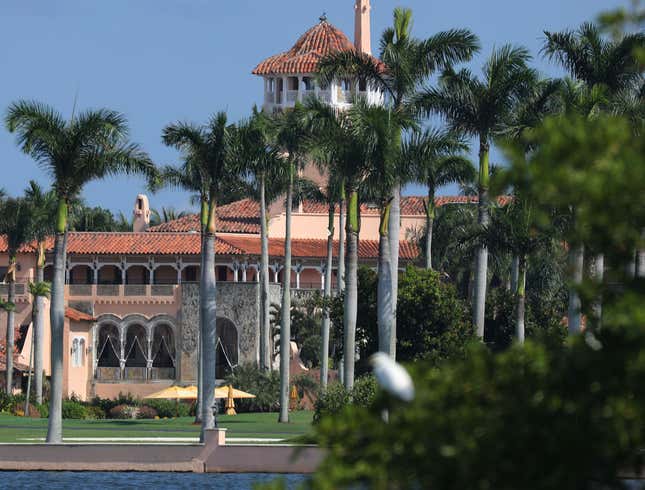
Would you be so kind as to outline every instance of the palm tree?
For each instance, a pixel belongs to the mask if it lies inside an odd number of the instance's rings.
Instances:
[[[25,191],[25,199],[30,209],[32,229],[32,234],[36,243],[36,270],[35,285],[44,284],[45,248],[45,241],[54,231],[54,227],[56,208],[56,195],[52,190],[45,192],[33,179]],[[43,359],[45,299],[50,293],[49,288],[46,294],[33,294],[32,321],[34,345],[34,359],[33,363],[36,400],[37,404],[42,404],[43,368]]]
[[[283,183],[288,179],[288,168],[284,159],[270,142],[271,119],[265,114],[254,109],[251,117],[248,121],[239,124],[235,132],[233,155],[237,167],[242,175],[246,177],[254,198],[260,203],[260,224],[261,250],[259,275],[261,303],[259,360],[260,369],[270,370],[272,366],[270,311],[271,307],[268,293],[270,280],[269,271],[268,224],[267,205],[284,193]]]
[[[544,31],[546,39],[543,48],[544,54],[567,70],[571,76],[584,86],[567,92],[576,96],[565,99],[575,102],[578,110],[583,112],[586,117],[591,117],[600,110],[632,114],[635,106],[637,113],[643,114],[643,92],[642,65],[636,57],[637,49],[645,48],[645,35],[641,32],[626,35],[614,40],[605,39],[598,27],[591,23],[584,23],[575,31],[565,31],[556,33]],[[570,256],[573,278],[573,286],[570,291],[568,319],[569,331],[575,334],[581,330],[581,301],[577,289],[582,281],[584,257],[584,244],[572,244]],[[604,272],[604,257],[599,253],[593,259],[594,264],[593,269],[597,283],[602,283]],[[600,321],[602,314],[602,307],[599,299],[594,306],[596,320]],[[634,106],[633,100],[641,101]]]
[[[280,394],[280,409],[279,422],[288,423],[290,417],[288,412],[290,379],[289,367],[290,357],[290,335],[291,287],[291,222],[295,172],[303,167],[306,148],[307,133],[302,122],[303,106],[297,105],[294,109],[276,114],[273,120],[273,136],[276,147],[283,152],[283,156],[287,160],[288,178],[285,203],[286,215],[285,246],[284,250],[285,260],[283,272],[282,309],[280,333],[280,375],[281,379]]]
[[[52,287],[50,315],[51,319],[52,346],[51,387],[47,442],[60,443],[62,439],[62,401],[64,298],[64,286],[66,255],[66,239],[69,203],[79,196],[85,184],[91,181],[120,173],[135,173],[150,176],[155,173],[155,167],[150,159],[138,146],[127,142],[127,126],[124,116],[116,112],[103,109],[86,111],[66,122],[60,113],[47,105],[30,101],[20,101],[11,104],[5,118],[5,123],[9,131],[18,135],[18,145],[52,176],[54,189],[58,200],[56,219],[54,249],[54,273]]]
[[[427,187],[427,202],[425,203],[426,219],[425,254],[425,265],[426,269],[432,269],[432,248],[433,226],[436,215],[435,200],[435,195],[438,188],[451,183],[466,183],[471,181],[476,174],[471,162],[464,156],[460,154],[466,150],[467,146],[456,135],[449,132],[436,129],[429,129],[422,133],[416,131],[404,145],[403,150],[403,160],[411,167],[409,171],[417,182]]]
[[[329,106],[314,99],[307,101],[306,108],[307,129],[316,136],[316,144],[330,154],[329,161],[333,163],[333,174],[337,175],[343,184],[347,198],[345,227],[346,231],[345,284],[343,323],[343,357],[344,361],[343,382],[348,390],[353,386],[356,343],[356,325],[358,302],[357,277],[358,263],[359,201],[359,191],[368,174],[368,158],[365,150],[366,146],[358,133],[351,130],[348,112],[337,112]]]
[[[9,198],[3,202],[0,211],[0,234],[5,235],[8,247],[8,269],[4,280],[8,285],[8,294],[7,301],[8,305],[15,305],[15,285],[17,262],[17,256],[19,249],[31,240],[31,215],[28,205],[24,199]],[[13,383],[13,359],[15,323],[15,307],[10,306],[7,310],[6,345],[6,393],[11,395]]]
[[[158,225],[163,223],[167,223],[183,217],[189,214],[188,212],[184,211],[178,212],[172,207],[162,207],[161,212],[155,209],[151,209],[151,214],[150,225],[153,226]]]
[[[36,383],[36,403],[42,404],[42,331],[43,322],[37,318],[42,318],[42,313],[41,306],[44,298],[49,297],[51,290],[51,286],[50,282],[40,281],[35,283],[29,283],[29,291],[33,298],[32,317],[32,339],[30,353],[30,361],[28,373],[28,379],[24,413],[28,416],[29,410],[31,387],[31,372],[33,368]],[[39,363],[34,357],[37,351],[35,345],[40,342],[41,358]],[[40,369],[40,389],[38,385],[38,369]],[[36,329],[39,322],[40,331]],[[38,336],[41,337],[39,341]]]
[[[231,138],[230,133],[232,129],[227,122],[227,115],[223,112],[219,112],[211,117],[205,127],[187,123],[178,123],[167,126],[163,132],[163,142],[182,151],[184,160],[183,173],[188,180],[181,181],[178,177],[175,182],[185,187],[200,192],[201,208],[202,242],[200,287],[200,340],[201,390],[199,394],[203,437],[205,431],[215,428],[215,404],[214,393],[216,378],[216,292],[215,259],[216,210],[219,196],[225,192],[231,182],[236,181],[237,175],[232,168],[230,157]],[[173,172],[166,168],[165,175],[170,176]]]
[[[456,72],[451,69],[445,70],[441,77],[439,87],[426,90],[417,100],[426,113],[439,113],[445,117],[451,130],[479,138],[479,179],[478,183],[479,205],[478,224],[483,228],[489,226],[489,155],[491,140],[498,136],[503,135],[507,128],[514,110],[533,84],[536,78],[535,72],[527,67],[530,56],[527,50],[506,45],[494,51],[483,67],[484,80],[475,77],[467,68]],[[488,253],[485,243],[477,250],[475,282],[475,295],[473,305],[473,321],[478,337],[483,338],[487,276]]]
[[[470,60],[479,48],[477,37],[466,29],[456,29],[440,32],[424,40],[417,39],[411,36],[412,18],[412,11],[408,9],[396,8],[393,13],[393,27],[387,29],[383,32],[380,42],[380,58],[387,68],[383,70],[376,60],[362,53],[354,51],[340,52],[328,55],[319,62],[318,71],[321,82],[326,85],[336,79],[349,79],[379,90],[386,95],[390,109],[401,111],[405,107],[415,106],[415,97],[423,85],[433,73],[457,63]],[[393,308],[395,312],[398,286],[398,275],[401,184],[406,183],[399,179],[393,186],[388,231],[391,247],[391,264]]]

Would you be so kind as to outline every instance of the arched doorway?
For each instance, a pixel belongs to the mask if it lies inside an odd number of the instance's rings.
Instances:
[[[161,324],[154,327],[153,333],[152,352],[152,362],[151,379],[176,379],[176,356],[174,334],[172,329],[169,325]]]
[[[146,376],[147,366],[147,334],[144,326],[135,324],[127,327],[125,349],[125,380],[144,380],[148,377]]]
[[[119,330],[116,325],[110,324],[99,325],[97,352],[97,366],[95,376],[97,380],[117,380],[121,378],[120,374],[120,335]]]
[[[238,364],[239,353],[238,338],[238,332],[236,327],[233,322],[225,318],[217,318],[216,363],[216,379],[222,379],[229,375],[234,367]]]

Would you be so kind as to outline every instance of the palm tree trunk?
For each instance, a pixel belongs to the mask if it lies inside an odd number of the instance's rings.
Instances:
[[[476,254],[475,289],[473,307],[473,321],[477,335],[482,341],[484,338],[485,306],[486,298],[487,278],[488,250],[486,245],[483,244],[478,247]],[[488,226],[490,220],[488,199],[489,173],[489,147],[486,139],[481,135],[480,140],[479,198],[478,207],[478,224],[481,229]]]
[[[593,259],[591,265],[591,272],[593,280],[600,286],[602,285],[604,278],[604,254],[597,254]],[[594,318],[595,328],[600,329],[602,325],[602,294],[595,298],[592,308]]]
[[[11,396],[13,384],[13,360],[14,342],[15,304],[15,277],[16,259],[14,254],[9,260],[8,285],[8,297],[7,299],[9,308],[7,310],[6,345],[5,344],[6,352],[6,393]]]
[[[521,344],[523,344],[525,339],[525,308],[526,272],[527,263],[525,255],[519,258],[518,269],[518,285],[516,293],[516,299],[517,303],[516,308],[516,335],[517,341]]]
[[[346,207],[344,186],[343,186],[341,199],[339,203],[339,248],[338,257],[337,280],[337,291],[339,295],[345,288],[345,256],[346,252],[345,245],[345,209]]]
[[[211,195],[210,200],[208,226],[204,237],[203,266],[201,275],[202,283],[199,294],[204,297],[204,302],[200,301],[201,309],[201,352],[203,360],[202,369],[202,383],[203,387],[202,404],[202,440],[205,431],[214,429],[216,425],[215,416],[216,407],[214,393],[216,382],[216,340],[217,336],[216,327],[217,314],[216,309],[215,243],[215,221],[216,205],[213,192]]]
[[[331,288],[333,261],[334,216],[335,210],[335,203],[332,202],[329,207],[327,251],[325,275],[325,281],[324,294],[325,304],[323,312],[321,339],[321,362],[320,381],[322,389],[326,389],[328,381],[329,351],[330,323],[329,301],[331,297]]]
[[[392,337],[392,323],[393,319],[392,308],[392,282],[391,249],[390,238],[388,234],[389,224],[390,202],[381,208],[381,215],[379,233],[379,248],[377,294],[377,318],[379,351],[386,353],[393,358],[395,357],[396,341],[396,337]]]
[[[569,262],[571,274],[571,286],[569,289],[568,314],[568,328],[570,336],[581,332],[581,299],[577,288],[582,282],[583,277],[584,255],[584,245],[577,245],[570,248],[569,253]]]
[[[393,189],[388,228],[391,256],[391,290],[392,316],[390,336],[396,343],[396,314],[398,293],[399,249],[400,221],[401,186],[398,182]],[[390,352],[391,357],[395,360],[396,354],[395,349]]]
[[[512,260],[511,269],[510,286],[510,290],[513,294],[517,291],[519,280],[519,260],[520,262],[519,256],[513,256]]]
[[[261,313],[262,317],[260,327],[260,365],[263,370],[268,370],[272,369],[270,346],[270,311],[269,288],[269,263],[267,218],[265,188],[266,184],[264,174],[262,174],[260,185],[261,250],[260,269]]]
[[[355,341],[358,297],[357,284],[358,250],[358,191],[353,189],[349,193],[349,200],[347,208],[347,244],[346,267],[346,277],[344,307],[344,367],[343,380],[345,388],[349,390],[353,387],[354,381],[355,355]]]
[[[425,269],[432,270],[432,249],[433,227],[435,215],[434,190],[429,184],[428,187],[428,201],[426,205],[426,232],[425,255]]]
[[[45,310],[44,306],[45,298],[42,296],[37,296],[34,300],[34,306],[36,309],[36,313],[33,317],[34,355],[33,367],[34,371],[34,389],[37,403],[42,405],[43,369],[44,318]],[[36,282],[41,284],[44,280],[44,264],[45,260],[44,249],[44,244],[40,243],[38,245],[39,254],[36,266]]]
[[[47,437],[45,442],[52,443],[62,443],[62,423],[63,367],[64,301],[67,233],[67,203],[64,199],[60,199],[58,205],[57,222],[54,246],[54,268],[51,292],[50,318],[51,336],[51,366],[50,399]]]
[[[205,309],[206,296],[201,293],[204,289],[205,253],[205,238],[209,217],[209,211],[208,196],[203,192],[200,196],[200,282],[200,293],[199,302],[200,306],[198,342],[197,347],[197,372],[197,377],[198,395],[196,403],[195,418],[194,422],[201,425],[204,402],[203,397],[204,392],[203,379],[203,364],[204,360],[203,355],[202,334],[203,328],[203,312]]]
[[[28,367],[28,376],[26,393],[25,400],[24,414],[28,417],[30,414],[29,405],[30,407],[31,382],[32,380],[32,370],[34,363],[34,358],[33,360],[34,353],[35,333],[32,329],[32,337],[30,347],[30,355]],[[35,315],[32,314],[32,328],[35,320]]]
[[[280,406],[279,423],[289,423],[289,417],[290,357],[291,297],[290,292],[291,270],[291,220],[292,210],[294,167],[293,162],[290,162],[289,175],[289,182],[286,199],[286,219],[285,242],[284,246],[285,254],[285,262],[283,276],[283,289],[280,340]]]

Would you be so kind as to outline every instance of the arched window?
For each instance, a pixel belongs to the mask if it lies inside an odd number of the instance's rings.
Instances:
[[[152,379],[175,379],[176,358],[175,345],[173,330],[169,325],[161,324],[154,328],[152,348]]]
[[[99,367],[119,367],[120,341],[120,337],[118,329],[115,325],[102,325],[99,331],[98,354],[97,353]]]
[[[238,363],[239,352],[238,345],[238,334],[237,329],[231,321],[225,318],[217,318],[216,363],[216,378],[221,379],[226,377]]]
[[[127,328],[125,348],[125,379],[132,380],[146,380],[147,358],[147,336],[146,329],[140,325],[132,325]]]

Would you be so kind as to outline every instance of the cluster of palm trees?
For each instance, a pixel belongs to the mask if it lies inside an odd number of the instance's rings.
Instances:
[[[477,178],[478,208],[477,225],[482,237],[477,246],[473,300],[473,325],[478,336],[483,339],[486,292],[488,284],[488,239],[496,231],[490,218],[491,198],[490,146],[500,139],[521,142],[546,116],[574,111],[592,117],[600,111],[626,112],[643,125],[643,88],[641,71],[632,54],[633,48],[644,44],[643,34],[633,34],[610,42],[591,23],[574,32],[547,33],[543,53],[567,69],[572,79],[544,80],[529,66],[530,56],[525,48],[509,46],[498,47],[484,64],[481,76],[457,65],[470,61],[479,49],[478,37],[466,30],[449,30],[421,40],[411,35],[412,15],[408,9],[395,9],[393,27],[386,30],[380,39],[380,57],[386,67],[385,71],[371,58],[355,51],[331,54],[319,62],[318,79],[324,85],[335,79],[347,79],[382,91],[387,102],[377,107],[357,98],[347,111],[339,111],[313,98],[287,111],[271,115],[255,110],[247,120],[231,125],[225,113],[214,114],[206,124],[176,123],[163,128],[162,142],[182,152],[182,166],[158,168],[140,147],[128,141],[124,116],[109,110],[86,111],[67,120],[47,105],[22,101],[10,105],[4,122],[18,137],[18,145],[51,175],[55,212],[36,227],[40,265],[45,235],[54,234],[54,272],[51,292],[52,370],[48,442],[61,442],[61,421],[65,251],[69,207],[88,182],[118,173],[144,174],[152,188],[168,185],[194,193],[199,203],[202,245],[200,286],[199,413],[204,431],[215,427],[214,403],[216,324],[215,243],[217,207],[231,191],[249,193],[260,203],[261,225],[260,289],[261,293],[260,368],[271,369],[272,359],[269,299],[267,208],[272,201],[283,198],[286,210],[283,290],[280,325],[280,422],[288,422],[290,337],[291,215],[292,203],[317,189],[300,177],[304,166],[314,161],[329,177],[325,187],[317,190],[329,209],[329,223],[324,297],[330,298],[334,245],[334,214],[339,211],[338,288],[344,299],[343,335],[344,385],[350,389],[354,382],[358,249],[361,202],[377,205],[380,217],[377,302],[379,349],[394,358],[396,353],[396,324],[401,188],[412,181],[427,186],[425,253],[425,267],[431,268],[435,194],[440,186],[454,182],[465,183]],[[517,339],[523,340],[525,278],[530,254],[541,245],[531,225],[531,203],[522,197],[521,187],[511,182],[514,199],[507,212],[506,247],[516,258],[514,289],[517,299]],[[321,385],[326,386],[328,374],[329,311],[324,311],[322,323],[322,354]],[[573,332],[579,328],[580,306],[576,291],[572,288],[569,327]],[[474,168],[466,156],[472,138],[479,144],[479,172]],[[583,244],[571,244],[572,263],[580,274]],[[11,257],[26,239],[17,232],[9,246]],[[442,117],[444,127],[429,127],[424,119],[432,114]],[[432,87],[432,76],[438,75],[438,82]]]

